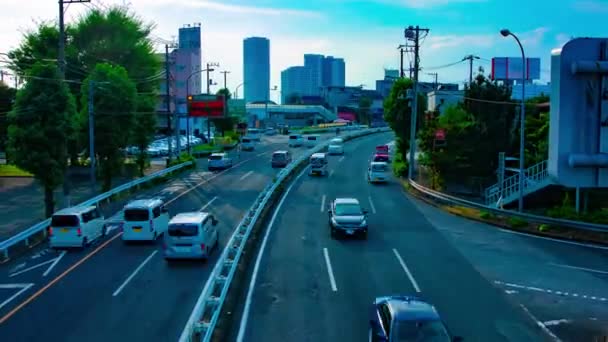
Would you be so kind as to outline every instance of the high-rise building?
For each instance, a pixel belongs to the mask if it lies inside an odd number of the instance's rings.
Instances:
[[[243,43],[244,88],[244,97],[246,102],[263,101],[270,100],[270,44],[268,38],[258,37],[251,37],[245,39]]]
[[[323,74],[324,56],[317,54],[304,54],[304,68],[306,69],[308,81],[305,88],[304,95],[312,96],[320,94],[323,83]]]
[[[295,95],[298,96],[302,96],[305,92],[308,87],[308,76],[306,70],[304,66],[293,66],[281,72],[281,103],[283,104],[287,103],[290,98]]]
[[[329,86],[338,86],[342,87],[345,86],[345,64],[344,59],[340,58],[335,58],[332,56],[326,56],[323,61],[323,76],[322,85],[326,87]]]
[[[331,86],[344,87],[345,83],[345,64],[343,58],[335,58],[332,56],[325,56],[318,54],[304,54],[304,66],[295,66],[285,69],[281,74],[281,85],[282,99],[283,103],[291,96],[296,94],[301,97],[308,96],[317,97],[322,95],[323,89]]]

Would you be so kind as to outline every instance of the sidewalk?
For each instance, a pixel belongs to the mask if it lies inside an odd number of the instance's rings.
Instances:
[[[38,181],[32,178],[12,178],[6,177],[0,179],[0,241],[4,240],[14,234],[29,227],[38,222],[44,220],[44,197],[43,190]],[[78,178],[72,180],[71,199],[71,205],[75,205],[99,194],[100,190],[94,191],[91,189],[89,180]],[[60,186],[55,191],[55,211],[64,208],[64,199],[62,187]],[[145,172],[146,175],[157,171],[164,168],[164,161],[162,164],[152,163],[150,167]],[[114,179],[112,186],[115,187],[130,181],[130,179],[123,177]]]

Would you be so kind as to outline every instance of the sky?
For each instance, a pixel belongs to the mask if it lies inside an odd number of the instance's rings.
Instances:
[[[519,47],[513,37],[503,38],[498,32],[503,28],[508,28],[520,38],[528,57],[541,57],[541,82],[550,81],[549,71],[551,50],[559,47],[573,37],[600,37],[606,34],[604,21],[608,12],[608,0],[338,0],[317,0],[295,1],[273,0],[92,0],[90,4],[70,4],[66,11],[66,19],[68,23],[93,7],[104,8],[115,4],[126,5],[145,21],[155,23],[154,37],[166,40],[176,39],[178,29],[186,24],[201,23],[203,62],[218,62],[220,66],[213,76],[218,82],[222,77],[219,70],[228,70],[228,88],[233,91],[243,78],[242,49],[244,37],[261,36],[270,38],[271,86],[280,86],[280,72],[290,66],[303,64],[303,53],[316,53],[344,58],[346,63],[346,84],[371,89],[375,88],[375,80],[383,78],[383,68],[399,68],[399,53],[397,46],[405,43],[403,29],[410,25],[418,25],[431,31],[421,44],[421,81],[433,81],[434,76],[428,74],[437,72],[439,82],[463,82],[468,79],[468,63],[462,63],[447,67],[442,66],[460,61],[465,55],[473,54],[482,58],[475,62],[475,70],[482,65],[488,74],[491,69],[490,58],[497,56],[520,57]],[[19,0],[0,0],[0,54],[18,46],[24,32],[33,29],[38,21],[57,19],[57,0],[37,0],[30,2]],[[412,57],[410,53],[405,59],[406,69]],[[274,91],[270,97],[276,101],[280,95]]]

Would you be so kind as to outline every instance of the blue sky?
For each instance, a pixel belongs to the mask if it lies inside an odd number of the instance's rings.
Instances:
[[[384,67],[398,67],[399,55],[396,47],[403,42],[403,27],[410,25],[420,25],[431,30],[421,47],[422,67],[427,69],[421,73],[421,80],[432,80],[426,72],[438,72],[440,81],[462,82],[469,76],[466,64],[436,69],[431,68],[458,61],[468,54],[475,54],[485,58],[477,63],[490,71],[490,58],[494,56],[519,56],[519,50],[513,38],[502,38],[498,32],[505,26],[520,36],[529,57],[540,57],[543,81],[549,81],[549,57],[552,49],[560,46],[572,36],[605,36],[608,31],[600,29],[608,13],[608,0],[413,0],[315,0],[297,1],[263,0],[130,0],[129,4],[144,20],[156,23],[155,35],[168,40],[177,34],[177,28],[188,23],[201,22],[203,33],[203,60],[221,63],[221,69],[230,70],[228,86],[233,90],[242,80],[242,39],[249,36],[265,36],[271,40],[271,83],[280,86],[280,71],[289,66],[303,64],[303,53],[317,53],[345,57],[348,85],[364,84],[368,88],[374,88],[375,80],[382,77]],[[0,14],[0,53],[18,45],[21,31],[33,26],[32,19],[56,19],[56,1],[44,1],[34,8],[25,2],[17,0],[3,0],[3,10]],[[69,21],[87,9],[86,5],[71,5],[66,14]],[[103,7],[112,4],[123,4],[122,0],[92,0],[92,6]]]

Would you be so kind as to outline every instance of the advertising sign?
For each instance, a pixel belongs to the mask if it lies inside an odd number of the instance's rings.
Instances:
[[[491,77],[494,80],[521,80],[523,71],[522,57],[494,57],[491,64],[492,68]],[[526,80],[536,80],[540,79],[540,58],[526,58],[527,62],[526,68]]]
[[[435,139],[439,141],[442,141],[446,139],[446,134],[445,129],[437,129],[435,133]]]
[[[191,117],[208,117],[215,118],[224,116],[224,100],[222,96],[210,95],[193,95],[188,97],[188,115]]]

